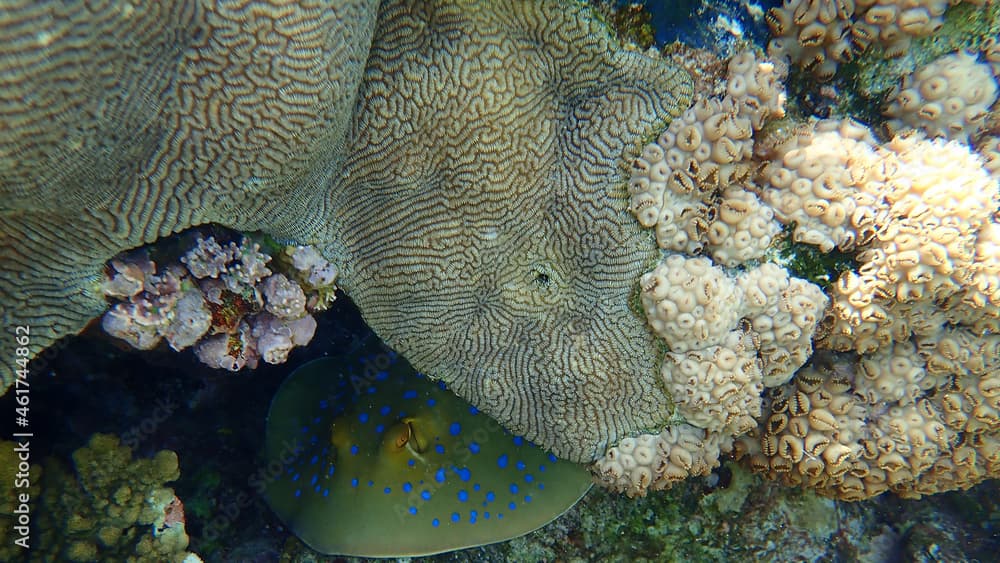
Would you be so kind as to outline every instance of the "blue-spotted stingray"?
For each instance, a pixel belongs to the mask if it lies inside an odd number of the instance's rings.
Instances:
[[[576,503],[589,488],[592,481],[584,467],[558,458],[508,431],[448,390],[443,383],[430,381],[392,351],[372,346],[350,356],[313,360],[294,371],[284,382],[272,402],[267,423],[266,454],[269,467],[282,467],[279,475],[266,484],[265,495],[274,511],[298,537],[317,552],[373,557],[425,555],[501,541],[527,533],[552,520]]]

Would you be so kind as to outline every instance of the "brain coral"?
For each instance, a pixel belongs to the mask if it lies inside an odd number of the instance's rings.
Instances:
[[[665,420],[668,402],[656,381],[656,344],[644,321],[628,307],[639,277],[657,255],[655,244],[628,213],[628,198],[619,166],[625,151],[637,148],[642,136],[688,105],[692,89],[687,75],[644,56],[618,49],[605,29],[583,6],[529,2],[503,8],[441,5],[384,7],[360,97],[361,105],[349,137],[352,144],[340,188],[332,191],[328,206],[338,210],[330,226],[328,256],[343,267],[340,282],[378,334],[422,370],[446,381],[455,391],[517,433],[575,461],[590,460],[627,432]]]
[[[5,3],[0,25],[0,73],[5,77],[0,99],[0,234],[0,316],[5,326],[30,325],[33,346],[44,347],[63,334],[75,332],[106,307],[99,286],[104,263],[117,253],[196,224],[218,222],[243,230],[265,229],[276,235],[305,237],[306,211],[322,207],[324,179],[339,168],[341,147],[371,39],[375,2],[256,2],[251,5],[204,1],[145,3],[141,10],[119,2],[24,2]],[[3,389],[11,383],[9,371],[3,371]]]
[[[422,370],[433,374],[514,431],[575,460],[590,460],[627,433],[662,422],[669,403],[657,385],[654,337],[628,304],[637,280],[656,256],[655,244],[629,213],[620,159],[689,103],[693,86],[685,72],[618,46],[585,5],[557,1],[516,3],[382,2],[376,20],[375,2],[255,2],[238,6],[207,1],[155,4],[162,12],[130,9],[118,4],[20,2],[3,17],[0,69],[10,84],[0,95],[0,114],[9,126],[0,133],[0,262],[0,315],[6,326],[32,325],[34,348],[79,329],[105,307],[99,287],[103,264],[115,254],[200,223],[214,222],[316,245],[342,270],[343,285],[381,336]]]

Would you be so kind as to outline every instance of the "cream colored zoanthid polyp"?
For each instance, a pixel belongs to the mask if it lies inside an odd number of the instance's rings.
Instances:
[[[780,82],[781,72],[772,62],[758,60],[752,52],[747,51],[734,56],[730,61],[725,97],[700,99],[672,122],[655,143],[648,144],[633,162],[629,186],[630,208],[641,225],[655,229],[657,242],[662,249],[692,254],[707,249],[719,263],[731,266],[762,256],[779,229],[769,210],[759,204],[755,196],[741,187],[749,180],[753,167],[753,135],[768,119],[783,116],[785,95]]]
[[[875,141],[868,130],[856,122],[827,120],[816,122],[777,147],[775,158],[764,167],[760,175],[763,201],[773,208],[778,221],[797,224],[792,236],[796,241],[814,245],[826,253],[837,247],[848,250],[871,239],[875,230],[876,196],[884,180],[875,149]]]
[[[914,38],[927,37],[942,27],[946,8],[963,0],[859,0],[848,2],[833,0],[786,0],[781,7],[770,8],[765,17],[772,34],[767,50],[769,56],[777,60],[785,58],[822,80],[829,80],[835,73],[839,63],[846,62],[875,45],[882,56],[897,57],[904,54]],[[991,0],[965,0],[970,3],[982,6]]]
[[[783,268],[768,262],[733,278],[707,258],[670,255],[641,280],[641,299],[648,321],[656,334],[663,338],[670,350],[664,357],[661,370],[664,383],[677,405],[679,414],[691,424],[711,430],[739,434],[750,428],[760,409],[760,393],[764,387],[784,384],[812,353],[812,336],[827,300],[818,286],[797,278],[791,278]]]
[[[599,482],[612,490],[625,493],[630,497],[645,496],[648,490],[660,490],[668,488],[674,483],[693,476],[708,475],[713,468],[718,466],[721,450],[728,450],[732,439],[685,423],[668,427],[658,434],[641,434],[635,437],[625,438],[609,449],[605,456],[595,462],[592,468]]]
[[[681,353],[669,352],[665,355],[661,370],[664,385],[677,405],[677,412],[692,425],[710,430],[736,435],[744,433],[755,426],[755,418],[760,416],[761,402],[760,395],[764,388],[760,363],[748,335],[742,332],[732,331],[721,345]]]
[[[666,341],[673,351],[680,352],[720,344],[735,326],[739,318],[741,297],[737,291],[735,282],[707,258],[688,258],[682,255],[670,255],[651,272],[644,275],[641,280],[641,299],[649,322],[655,333]]]
[[[893,402],[914,400],[935,383],[935,379],[928,376],[912,343],[899,343],[894,346],[863,357],[860,361],[858,372],[854,380],[855,391],[870,404],[877,404],[884,401]]]
[[[773,239],[780,231],[780,227],[774,219],[774,212],[770,207],[762,204],[755,194],[735,186],[731,186],[723,192],[714,221],[710,223],[706,235],[707,241],[706,250],[718,264],[732,267],[763,256]]]
[[[912,129],[920,130],[932,137],[941,137],[967,142],[969,137],[983,128],[990,108],[997,98],[997,85],[989,64],[977,62],[976,54],[959,51],[939,58],[905,77],[901,86],[897,88],[885,109],[885,114],[891,118],[886,124],[891,133]]]

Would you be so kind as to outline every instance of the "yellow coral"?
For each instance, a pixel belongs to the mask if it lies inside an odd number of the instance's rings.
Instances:
[[[122,445],[115,435],[95,434],[86,446],[75,451],[73,455],[76,475],[71,475],[58,461],[50,460],[47,464],[42,496],[42,509],[38,512],[39,552],[55,560],[86,561],[98,559],[137,562],[181,561],[193,554],[186,551],[188,539],[183,522],[166,522],[166,509],[175,498],[173,490],[162,485],[179,477],[178,458],[172,451],[161,451],[150,459],[133,459],[130,449]]]

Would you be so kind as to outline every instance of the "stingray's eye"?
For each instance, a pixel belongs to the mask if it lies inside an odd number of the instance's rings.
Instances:
[[[427,433],[421,430],[426,430],[425,425],[421,425],[415,418],[408,417],[400,421],[407,426],[407,440],[406,444],[409,449],[415,453],[422,453],[428,449],[430,445],[427,440]]]
[[[383,446],[387,451],[396,453],[401,451],[405,448],[412,449],[410,445],[413,436],[412,427],[406,420],[401,421],[397,421],[387,428],[384,433],[382,439]]]
[[[404,422],[401,429],[399,433],[395,439],[395,448],[403,448],[409,441],[412,434],[412,427],[408,422]]]

